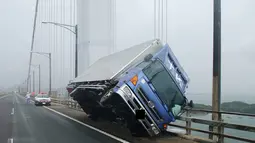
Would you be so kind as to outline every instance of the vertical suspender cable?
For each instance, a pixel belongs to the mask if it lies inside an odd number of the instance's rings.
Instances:
[[[42,15],[43,8],[42,10],[43,6],[41,1],[39,1],[38,6],[39,20],[39,24],[43,19],[42,20],[43,13]],[[39,44],[40,42],[39,47],[39,51],[43,50],[42,49],[42,44],[41,40],[42,36],[42,26],[40,23],[40,28],[38,29],[40,29],[39,33],[40,31],[39,36]]]
[[[166,10],[166,43],[168,43],[168,5],[167,1],[169,0],[166,0],[166,8],[165,6]]]
[[[111,11],[110,18],[111,25],[110,23],[111,29],[110,28],[111,31],[111,50],[113,47],[113,0],[111,0],[110,7]]]
[[[55,52],[55,30],[56,26],[53,26],[51,30],[52,46],[51,52],[53,55],[57,54]],[[56,76],[55,71],[55,62],[54,64],[55,60],[55,56],[54,55],[51,60],[52,64],[52,77],[53,77],[52,79],[53,87],[57,85],[53,83],[55,83],[55,76],[56,78],[55,74]],[[51,4],[51,20],[54,21],[55,21],[55,1],[52,1]]]
[[[77,0],[74,0],[74,24],[77,24]],[[75,53],[74,49],[73,52],[74,54],[72,55],[75,55]],[[73,65],[74,67],[76,66],[74,65]],[[74,38],[74,40],[75,40],[75,39]],[[88,54],[89,54],[89,53],[88,52]],[[73,59],[74,59],[74,58],[73,57]],[[89,60],[89,59],[88,58],[88,60]],[[74,63],[74,62],[73,61],[73,63]],[[89,63],[89,62],[88,61],[88,63]]]
[[[75,5],[76,7],[76,0],[72,0],[73,4],[72,17],[72,21],[73,25],[76,25],[75,18],[76,14],[75,16],[76,12],[75,14],[76,9]],[[74,50],[74,46],[71,50],[71,55],[72,55],[71,59],[72,63],[71,61],[72,65],[72,68],[71,66],[72,72],[72,77],[74,77],[74,70],[72,69],[76,68],[73,66],[75,65],[74,62],[74,56],[75,58],[74,53],[75,55]],[[73,42],[75,40],[74,36],[73,38],[72,36]],[[79,59],[78,60],[79,62]]]
[[[52,36],[53,38],[52,34],[52,30],[53,26],[49,25],[49,29],[50,33],[49,31],[50,37],[49,35],[50,39],[50,42],[49,40],[50,46],[49,53],[52,53],[53,43],[52,45],[53,41]],[[52,0],[50,0],[49,3],[49,21],[52,21]]]
[[[117,49],[114,48],[116,48],[117,38],[116,40],[117,28],[117,14],[116,10],[117,10],[116,4],[116,0],[114,0],[114,28],[113,26],[114,32],[114,45],[112,53],[113,52]]]
[[[61,50],[60,48],[61,52],[61,73],[60,88],[62,94],[62,92],[61,88],[63,81],[63,73],[64,75],[63,66],[63,55],[64,51],[63,53],[64,47],[64,30],[65,29],[61,28]],[[64,20],[63,15],[64,17],[63,11],[63,7],[64,3],[63,5],[64,0],[61,0],[61,22],[59,23],[63,23],[63,18]]]
[[[34,18],[34,22],[33,29],[32,38],[31,47],[30,51],[34,51],[33,50],[34,46],[34,39],[36,27],[37,14],[38,10],[38,4],[39,0],[37,0],[36,3],[35,13]],[[28,90],[28,86],[29,84],[28,83],[30,75],[31,68],[32,56],[33,54],[30,52],[29,66],[28,72],[27,83],[27,92]]]
[[[62,81],[62,47],[63,49],[62,44],[62,28],[59,28],[59,50],[58,48],[59,52],[58,51],[59,55],[59,68],[60,72],[59,70],[60,75],[59,76],[61,79],[57,80],[59,81],[58,83],[60,87]],[[59,3],[59,21],[61,24],[62,20],[62,0],[60,0]]]
[[[111,48],[112,50],[114,45],[113,42],[113,0],[111,0],[111,44],[112,44]]]
[[[109,38],[110,36],[109,41],[108,54],[111,54],[112,44],[112,27],[111,29],[112,25],[111,27],[112,20],[111,22],[111,16],[112,12],[110,11],[112,11],[111,6],[111,1],[113,0],[108,0],[108,20],[109,28],[108,33],[109,31]]]
[[[53,84],[56,88],[56,74],[57,76],[56,68],[56,64],[57,66],[56,61],[56,53],[57,55],[56,50],[56,26],[54,26],[53,29],[53,42],[54,40],[53,45],[54,49],[53,47],[53,52],[54,56],[52,57],[53,65],[54,65],[53,68],[53,76],[54,74],[53,79]],[[56,0],[54,0],[53,3],[54,7],[53,5],[53,20],[56,21],[57,21],[56,18]]]
[[[63,80],[62,84],[64,83],[65,85],[66,81],[65,83],[66,79],[66,75],[65,77],[66,73],[65,67],[66,63],[66,53],[65,55],[66,51],[66,36],[65,36],[67,31],[62,28],[63,30],[63,51],[62,49],[63,53],[63,70],[62,68],[63,72]],[[63,0],[63,22],[61,23],[66,24],[66,17],[65,19],[66,13],[66,0]],[[63,84],[62,86],[61,84],[61,90],[62,88]]]
[[[158,38],[160,38],[161,40],[160,35],[160,0],[158,2]]]
[[[70,46],[69,51],[69,69],[70,69],[69,73],[70,71],[69,76],[69,81],[72,77],[72,70],[73,70],[71,66],[72,61],[71,63],[72,58],[70,57],[72,57],[71,54],[71,49],[73,48],[72,41],[72,34],[70,31],[69,37],[70,41],[69,39],[70,43],[69,41],[69,48]],[[72,23],[72,0],[69,0],[70,3],[69,4],[70,7],[69,8],[70,12],[69,10],[69,21],[70,25],[74,25]]]
[[[154,38],[156,39],[157,38],[156,33],[156,0],[154,0]]]
[[[49,35],[48,38],[48,52],[50,52],[51,42],[51,38],[50,31],[51,33],[50,28],[52,26],[48,26],[50,27],[47,27],[49,31],[48,34]],[[50,1],[52,0],[47,0],[48,3],[47,4],[48,9],[47,12],[48,12],[47,15],[48,16],[47,21],[50,21]]]
[[[73,0],[73,24],[76,25],[77,24],[76,21],[76,9],[77,11],[76,6],[76,0]],[[75,51],[73,47],[72,49],[72,57],[73,55],[72,62],[72,69],[74,69],[75,65],[74,63]],[[73,72],[73,77],[74,75],[74,70]],[[73,39],[74,40],[75,40],[74,36]]]
[[[58,31],[59,27],[56,26],[55,29],[55,35],[56,33],[55,38],[55,42],[56,40],[55,46],[56,46],[55,50],[55,54],[54,58],[55,56],[55,60],[56,76],[56,83],[55,81],[56,86],[56,88],[59,83],[58,78],[59,80],[59,73],[60,73],[59,69],[60,71],[59,66],[60,68],[59,63],[59,29]],[[56,11],[55,15],[56,21],[59,21],[59,0],[54,0],[55,2],[55,13]]]
[[[163,18],[164,14],[163,9],[164,11],[163,4],[164,6],[163,0],[161,0],[161,34],[162,42],[164,42],[164,34],[163,36],[164,32],[164,24],[163,26],[164,22],[163,24],[164,20],[164,16]]]
[[[112,25],[113,39],[113,45],[112,52],[114,50],[115,46],[115,0],[113,0],[113,6],[112,10],[113,9],[112,21]]]

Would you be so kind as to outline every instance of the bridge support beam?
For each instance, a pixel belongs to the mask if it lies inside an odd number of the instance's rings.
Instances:
[[[214,14],[213,19],[214,17],[213,32],[213,81],[212,102],[212,110],[215,111],[220,111],[221,97],[221,0],[214,0],[213,4],[214,8]],[[221,133],[223,132],[223,128],[220,126],[213,126],[215,127],[209,126],[209,130],[212,131],[216,132]],[[220,113],[213,113],[212,116],[212,120],[221,121],[222,121],[222,118]],[[223,142],[223,137],[219,136],[218,137],[213,137],[213,135],[209,135],[210,140],[211,139],[218,140],[218,142]]]

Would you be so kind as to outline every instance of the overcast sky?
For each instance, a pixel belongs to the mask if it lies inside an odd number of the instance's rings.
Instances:
[[[191,80],[189,92],[199,94],[190,96],[200,102],[210,102],[211,97],[212,69],[212,19],[213,13],[212,0],[168,0],[168,36],[167,41],[188,74]],[[222,83],[223,101],[232,100],[240,100],[254,102],[254,95],[252,90],[255,85],[253,75],[255,72],[255,38],[255,17],[254,0],[222,0]],[[19,84],[24,81],[27,75],[29,54],[31,41],[35,1],[36,0],[27,0],[23,1],[17,0],[1,0],[0,11],[1,22],[0,25],[0,64],[1,68],[0,73],[0,87],[7,87]],[[144,41],[152,39],[154,34],[153,4],[153,0],[117,0],[117,19],[116,36],[117,42],[116,51]],[[46,73],[43,78],[44,86],[47,86],[48,75]],[[54,73],[54,80],[58,79],[57,70]],[[47,61],[43,60],[45,64],[45,73],[47,72]],[[91,62],[95,61],[98,57],[96,58],[91,55]],[[106,49],[92,49],[96,51],[103,51]],[[40,42],[47,44],[47,41]],[[55,86],[59,82],[55,82]]]

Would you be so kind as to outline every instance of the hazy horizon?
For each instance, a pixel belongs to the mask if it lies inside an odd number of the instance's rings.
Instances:
[[[108,6],[98,0],[90,0],[89,9],[80,9],[72,4],[68,1],[55,0],[60,5],[56,5],[51,1],[41,1],[39,6],[35,45],[35,51],[52,52],[53,59],[52,84],[53,88],[65,87],[74,74],[73,65],[74,38],[72,33],[63,29],[48,25],[41,24],[42,21],[54,21],[69,24],[74,24],[78,23],[80,29],[89,29],[89,31],[81,32],[79,36],[80,69],[84,69],[86,61],[82,57],[86,57],[86,52],[89,53],[89,64],[93,63],[99,58],[108,54],[110,50],[118,51],[154,38],[154,0],[139,0],[117,1],[116,6],[116,33],[115,37],[116,43],[115,49],[109,49],[109,31],[106,26],[109,22],[109,18]],[[191,1],[187,0],[180,1],[168,0],[167,10],[167,24],[165,19],[163,19],[163,28],[156,32],[160,32],[164,35],[161,39],[169,44],[181,64],[191,80],[188,92],[188,98],[198,102],[207,103],[211,103],[212,79],[212,74],[213,2],[212,0],[195,0]],[[255,71],[255,64],[254,60],[255,48],[255,18],[254,0],[224,0],[222,3],[222,102],[238,100],[250,103],[255,103],[255,99],[252,90],[255,85],[252,76]],[[0,15],[2,19],[0,36],[2,40],[0,43],[0,89],[5,88],[22,85],[27,77],[29,57],[35,8],[35,0],[29,0],[25,2],[17,0],[11,1],[2,1],[0,8]],[[41,83],[42,89],[48,88],[48,59],[38,55],[34,55],[32,64],[40,64],[42,69]],[[91,44],[88,52],[84,48],[81,43],[89,39]],[[51,9],[45,9],[45,5],[51,5]],[[39,71],[34,68],[36,78]],[[77,20],[74,15],[77,8]],[[83,4],[84,1],[78,0],[78,3]],[[85,23],[89,21],[89,28]]]

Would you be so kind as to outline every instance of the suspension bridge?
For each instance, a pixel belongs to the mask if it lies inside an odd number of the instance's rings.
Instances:
[[[103,1],[95,0],[37,0],[35,4],[35,15],[29,65],[28,75],[27,79],[23,82],[20,88],[24,92],[37,90],[48,91],[52,95],[65,94],[65,86],[73,79],[84,71],[87,67],[100,58],[126,48],[130,46],[148,39],[158,38],[165,42],[171,42],[169,34],[171,31],[169,17],[172,16],[169,1],[165,0],[152,0],[141,3],[123,2],[124,7],[118,8],[121,2],[114,0],[107,0]],[[221,42],[220,23],[220,0],[214,0],[214,33],[213,78],[213,111],[205,110],[192,110],[196,112],[212,113],[212,120],[208,119],[201,119],[190,117],[190,109],[185,116],[178,119],[185,122],[185,126],[177,124],[170,124],[169,127],[176,127],[186,129],[184,134],[170,132],[178,136],[176,141],[183,142],[182,138],[199,142],[224,142],[225,138],[249,142],[255,142],[254,138],[250,137],[231,135],[224,132],[224,128],[245,131],[249,133],[255,131],[255,127],[247,125],[235,124],[231,122],[225,122],[222,117],[223,114],[254,118],[255,115],[249,114],[220,111],[220,100],[221,102],[220,89]],[[63,106],[68,107],[68,110],[81,110],[74,101],[56,99],[54,102]],[[193,127],[193,123],[206,125],[209,129],[204,129]],[[198,137],[193,134],[193,131],[208,134],[208,137]],[[39,64],[40,66],[42,75],[36,72],[33,76],[31,71],[35,71]],[[128,16],[123,13],[122,9],[129,10],[131,14]],[[34,79],[32,84],[32,77],[38,77],[45,80]],[[137,25],[138,21],[145,21],[143,24]],[[191,94],[201,94],[204,92],[199,92]],[[171,142],[171,137],[165,141]],[[65,112],[58,108],[58,112]],[[130,26],[128,31],[127,25]],[[56,111],[58,107],[54,107]],[[216,7],[217,3],[219,7]]]

